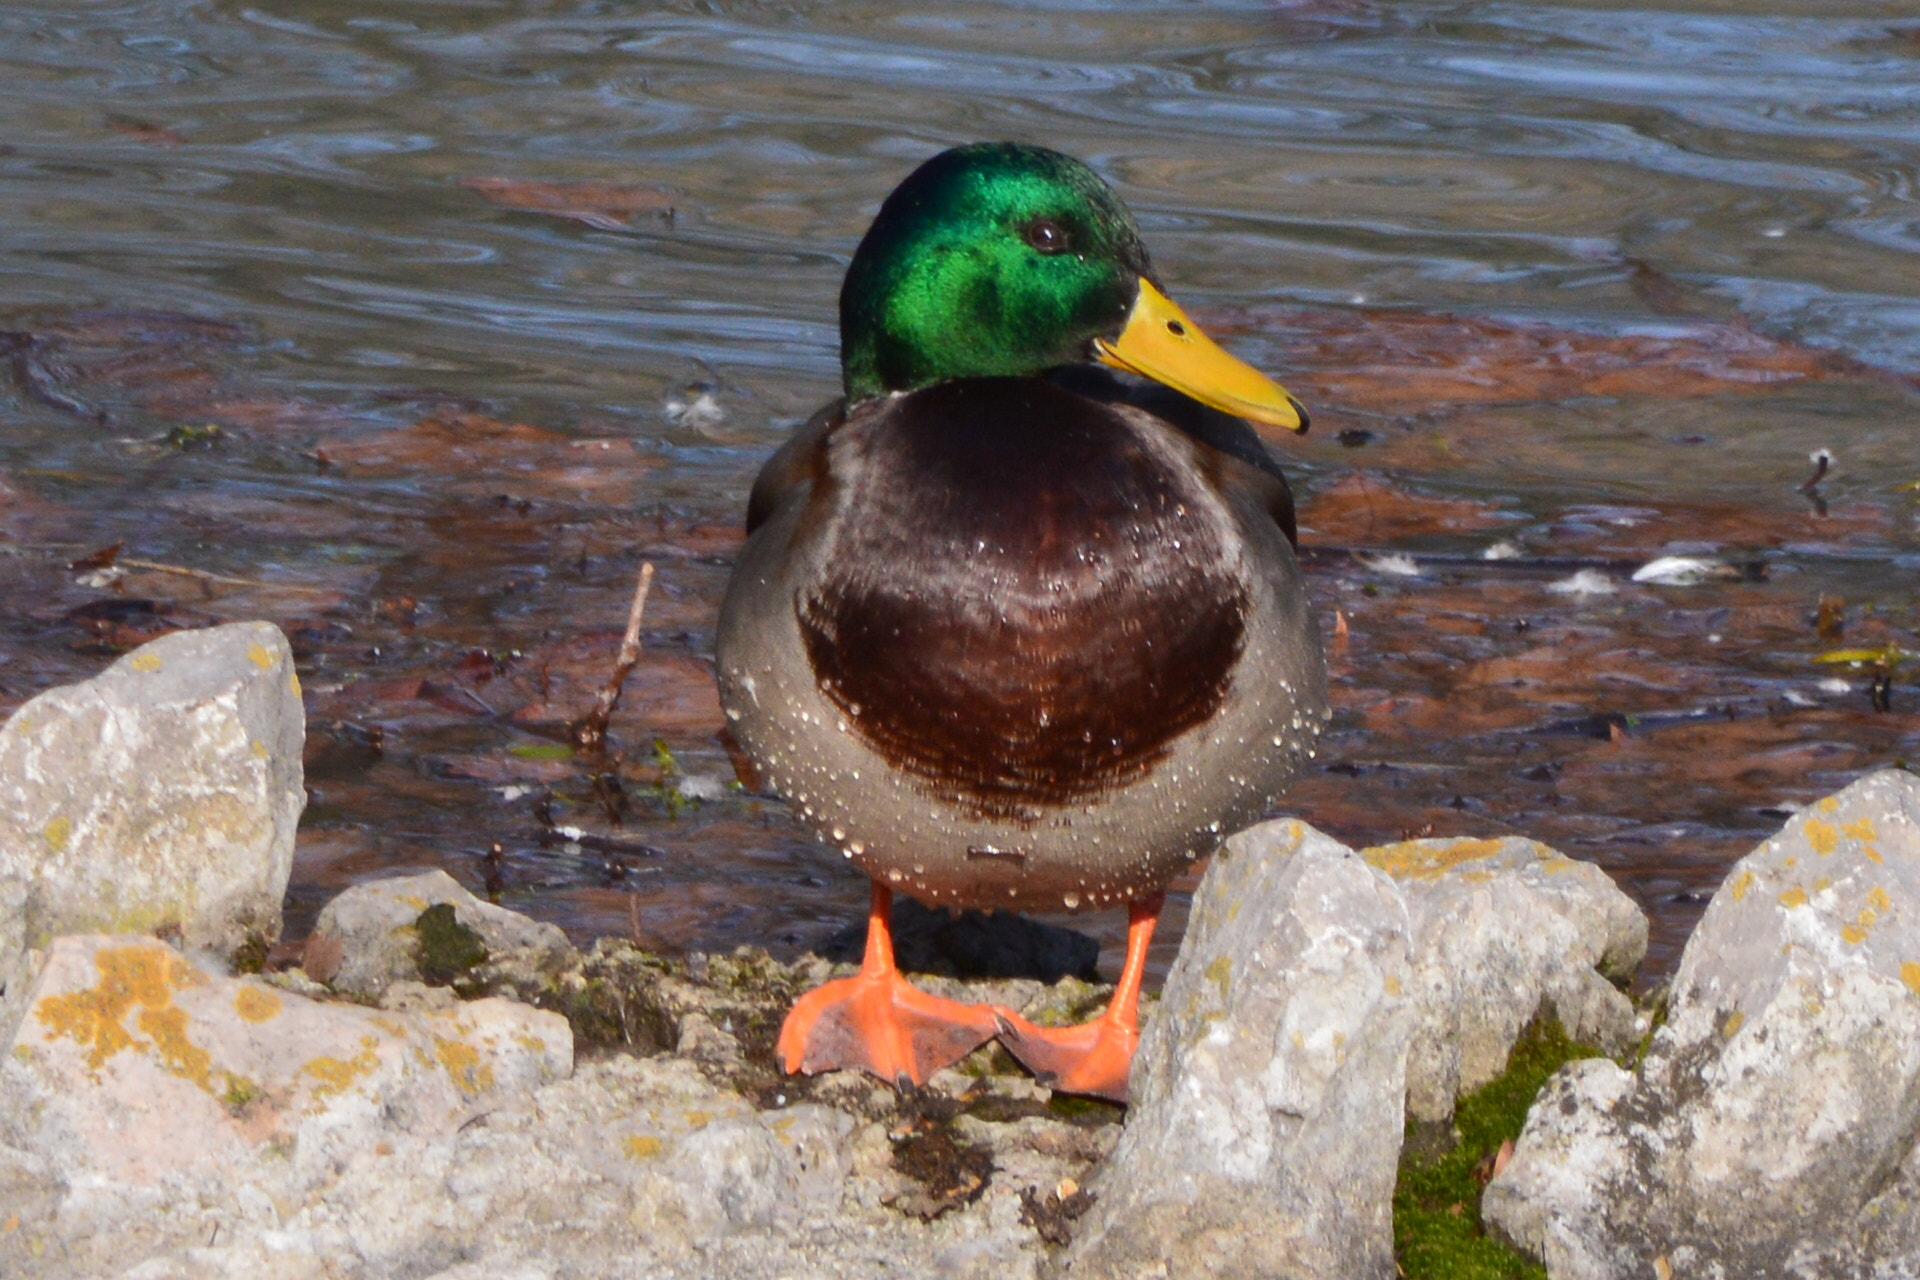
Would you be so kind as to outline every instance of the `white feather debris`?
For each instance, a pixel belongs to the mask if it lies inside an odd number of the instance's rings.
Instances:
[[[1631,581],[1638,583],[1674,586],[1694,585],[1704,581],[1725,576],[1726,566],[1715,561],[1685,556],[1662,556],[1642,566],[1633,573]]]
[[[664,414],[670,423],[695,430],[705,430],[719,425],[727,419],[727,412],[710,389],[695,386],[688,388],[682,395],[669,398],[664,407]]]
[[[1502,540],[1485,548],[1482,553],[1482,559],[1489,561],[1498,561],[1518,558],[1523,555],[1523,551],[1517,544],[1510,540]]]
[[[1413,577],[1420,576],[1421,571],[1415,560],[1410,556],[1396,553],[1372,557],[1362,557],[1360,563],[1366,568],[1379,573],[1396,576]]]
[[[682,777],[675,784],[675,788],[683,798],[698,801],[714,801],[724,798],[728,792],[729,780],[719,775],[697,774]]]
[[[1549,583],[1546,589],[1557,594],[1573,596],[1595,596],[1613,594],[1617,589],[1615,583],[1605,575],[1593,569],[1583,569],[1568,578]]]

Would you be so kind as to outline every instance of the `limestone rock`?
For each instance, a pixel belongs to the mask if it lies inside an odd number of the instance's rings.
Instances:
[[[40,1184],[41,1200],[54,1200],[70,1248],[75,1227],[93,1218],[108,1221],[175,1199],[276,1223],[284,1209],[333,1184],[342,1166],[390,1152],[395,1138],[448,1139],[472,1121],[572,1071],[572,1037],[564,1018],[505,1001],[486,999],[431,1014],[402,1014],[307,1000],[253,978],[216,977],[157,939],[90,935],[56,939],[21,999],[9,999],[10,1025],[0,1028],[0,1150],[11,1149],[15,1175],[56,1168],[68,1186]],[[86,1244],[96,1265],[113,1261],[115,1245],[105,1237]],[[0,1272],[9,1272],[0,1234]],[[149,1224],[164,1241],[168,1223]]]
[[[1571,1037],[1613,1053],[1625,1052],[1636,1036],[1632,1002],[1607,979],[1629,977],[1645,954],[1649,924],[1644,914],[1597,866],[1573,860],[1529,839],[1420,839],[1362,850],[1361,857],[1393,877],[1406,896],[1415,938],[1410,993],[1417,1010],[1407,1066],[1407,1114],[1424,1122],[1450,1119],[1456,1098],[1501,1075],[1519,1033],[1536,1016],[1554,1016]]]
[[[1110,1163],[1092,1187],[1099,1198],[1071,1245],[1066,1270],[1072,1276],[1323,1277],[1357,1280],[1392,1276],[1391,1197],[1397,1169],[1411,1006],[1405,997],[1411,924],[1395,884],[1346,847],[1297,821],[1277,821],[1240,833],[1214,859],[1195,895],[1189,929],[1133,1068],[1131,1112]]]
[[[563,1018],[508,1001],[479,1001],[428,1014],[383,1013],[347,1004],[323,1004],[277,990],[259,979],[214,977],[157,939],[99,935],[56,939],[18,1008],[0,1069],[22,1106],[12,1113],[21,1145],[106,1182],[140,1184],[251,1159],[274,1143],[317,1142],[332,1147],[391,1123],[417,1133],[446,1133],[515,1094],[566,1075],[572,1066],[572,1036]]]
[[[1556,1077],[1533,1108],[1511,1164],[1487,1188],[1482,1211],[1490,1223],[1546,1262],[1552,1280],[1594,1280],[1661,1273],[1737,1280],[1794,1277],[1839,1279],[1920,1275],[1920,1162],[1913,1153],[1920,1128],[1920,778],[1889,769],[1809,806],[1732,869],[1688,944],[1673,986],[1668,1023],[1657,1032],[1638,1076],[1602,1060],[1572,1064]]]
[[[308,974],[341,992],[376,1000],[396,981],[449,980],[446,974],[423,973],[422,917],[431,907],[450,906],[457,925],[475,934],[481,947],[460,958],[468,962],[460,972],[488,963],[500,964],[512,957],[538,968],[559,969],[575,954],[564,933],[556,927],[480,900],[441,869],[353,886],[334,898],[322,909],[306,947],[303,964]]]
[[[306,1000],[263,980],[212,978],[151,939],[62,939],[44,959],[0,1061],[0,1274],[18,1280],[103,1276],[197,1280],[548,1277],[576,1280],[755,1280],[778,1275],[1034,1280],[1047,1256],[1028,1209],[1078,1179],[1108,1148],[1117,1126],[1051,1115],[1042,1089],[1024,1075],[956,1081],[981,1113],[951,1116],[941,1135],[991,1162],[991,1179],[926,1216],[902,1208],[912,1191],[932,1191],[898,1162],[902,1145],[958,1103],[905,1097],[850,1072],[783,1083],[758,1100],[715,1080],[708,1066],[680,1056],[602,1055],[563,1078],[527,1070],[554,1049],[552,1016],[493,1000],[431,1006],[449,993],[396,983],[392,1010]],[[743,997],[731,980],[751,973],[780,990],[797,975],[760,954],[709,958],[716,984],[681,979],[682,1035],[710,1049],[736,1034],[764,1034],[722,1011]],[[495,1005],[512,1009],[505,1040],[449,1033],[453,1020],[496,1017]],[[289,1082],[284,1038],[308,1040],[310,1057]],[[347,1043],[314,1049],[313,1027],[333,1019]],[[90,1139],[118,1124],[125,1151]],[[400,1038],[414,1047],[410,1064],[386,1052]],[[201,1076],[225,1092],[210,1100]],[[741,1043],[717,1054],[739,1060]]]
[[[143,932],[176,927],[187,946],[231,953],[251,938],[277,939],[298,818],[305,804],[301,768],[304,720],[291,653],[281,631],[266,622],[251,622],[170,634],[129,653],[91,681],[47,691],[22,706],[0,730],[0,945],[38,947],[62,932]],[[0,967],[18,953],[0,954]]]

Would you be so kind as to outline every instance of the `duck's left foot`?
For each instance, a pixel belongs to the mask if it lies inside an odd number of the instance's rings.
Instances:
[[[1104,1015],[1094,1021],[1066,1028],[1043,1028],[1010,1011],[998,1010],[998,1033],[1001,1044],[1045,1084],[1060,1092],[1105,1098],[1122,1104],[1128,1100],[1128,1077],[1139,1039],[1138,1028]]]
[[[1147,952],[1164,898],[1159,894],[1130,905],[1127,950],[1123,971],[1107,1010],[1094,1021],[1068,1028],[1043,1028],[1005,1009],[995,1009],[1000,1041],[1015,1057],[1055,1090],[1127,1102],[1130,1067],[1140,1039],[1137,1011]]]

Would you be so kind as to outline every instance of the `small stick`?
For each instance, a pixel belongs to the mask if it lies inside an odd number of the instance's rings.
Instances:
[[[1798,488],[1799,493],[1806,496],[1813,496],[1833,465],[1833,455],[1829,450],[1822,448],[1813,452],[1809,457],[1809,462],[1814,468],[1813,472]]]
[[[193,568],[133,558],[118,557],[107,567],[140,570],[186,577],[207,584],[218,584],[314,594],[326,594],[335,588],[285,583],[276,583],[223,575]]]
[[[618,706],[624,681],[637,664],[640,656],[640,632],[643,615],[654,572],[652,562],[642,562],[626,628],[612,675],[597,695],[594,707],[574,728],[572,736],[576,750],[596,753],[603,750],[606,733],[611,718]]]

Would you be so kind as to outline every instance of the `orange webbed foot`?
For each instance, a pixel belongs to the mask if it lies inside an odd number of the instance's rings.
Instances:
[[[1127,1102],[1130,1067],[1140,1039],[1137,1011],[1148,949],[1164,898],[1159,893],[1130,905],[1127,951],[1122,973],[1107,1011],[1091,1022],[1067,1028],[1043,1028],[1008,1010],[996,1009],[999,1040],[1016,1058],[1056,1091],[1104,1098],[1121,1103]]]
[[[933,996],[910,985],[895,967],[890,926],[891,891],[876,881],[872,889],[866,950],[860,973],[850,978],[835,980],[801,996],[785,1020],[775,1049],[785,1072],[813,1074],[843,1068],[862,1068],[892,1084],[924,1084],[933,1073],[952,1064],[997,1034],[998,1024],[993,1010]]]
[[[890,1083],[924,1084],[934,1072],[952,1064],[997,1034],[998,1026],[993,1011],[983,1006],[967,1005],[918,991],[895,970],[863,971],[854,977],[833,981],[802,996],[787,1016],[776,1049],[784,1071],[814,1073],[843,1068],[862,1068]]]
[[[1090,1022],[1066,1028],[1043,1028],[1010,1011],[999,1010],[997,1031],[1002,1045],[1045,1084],[1060,1092],[1105,1098],[1122,1104],[1128,1100],[1128,1077],[1139,1039],[1138,1028],[1104,1016]]]

